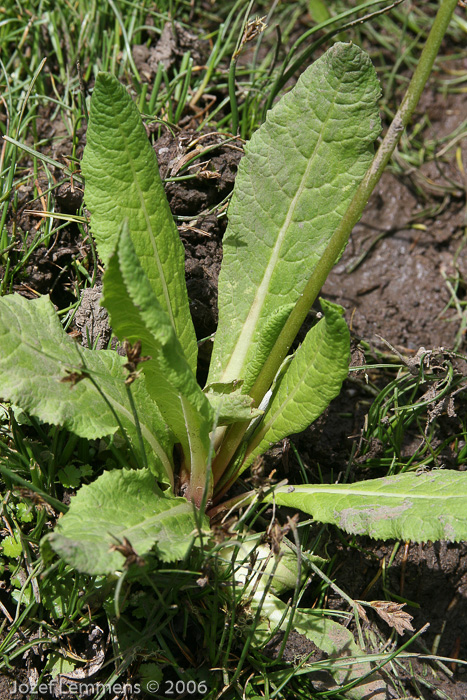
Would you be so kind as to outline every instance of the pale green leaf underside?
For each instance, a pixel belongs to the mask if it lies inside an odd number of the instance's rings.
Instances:
[[[113,434],[119,429],[117,416],[130,439],[137,456],[141,458],[135,424],[124,381],[126,374],[122,366],[125,360],[114,351],[94,351],[81,347],[65,333],[48,297],[43,296],[31,301],[15,294],[0,298],[0,396],[11,401],[42,421],[63,426],[84,438],[93,439]],[[172,469],[169,458],[172,448],[167,432],[156,406],[152,406],[143,382],[135,382],[132,389],[149,462],[165,481],[170,482]],[[88,377],[74,385],[60,381],[71,373],[83,370],[90,374],[108,400],[106,400]]]
[[[209,433],[212,427],[212,410],[187,361],[167,314],[159,303],[139,262],[125,222],[118,240],[116,253],[108,261],[103,284],[104,289],[102,302],[109,312],[113,331],[122,342],[125,338],[132,343],[138,340],[142,341],[142,355],[152,358],[139,365],[139,369],[144,373],[147,389],[151,397],[157,404],[165,421],[175,436],[177,442],[181,442],[188,460],[191,445],[199,440],[206,455],[209,448]]]
[[[248,447],[247,458],[242,470],[250,464],[255,457],[265,452],[269,447],[285,437],[303,430],[319,417],[333,399],[339,394],[342,383],[348,374],[350,337],[346,322],[342,317],[343,312],[342,308],[325,300],[321,300],[324,317],[309,332],[281,377],[277,388],[269,405],[260,429]]]
[[[334,679],[340,686],[349,683],[371,672],[371,666],[369,662],[350,664],[346,667],[340,666],[336,659],[345,659],[346,655],[357,658],[366,655],[355,642],[351,631],[347,629],[342,625],[326,617],[317,615],[313,610],[301,609],[294,610],[293,629],[305,636],[330,657],[329,664],[319,664],[323,668],[328,668]],[[256,645],[260,647],[269,639],[272,631],[280,624],[280,629],[286,630],[290,613],[286,613],[287,604],[269,593],[263,603],[261,614],[262,622],[256,629],[254,639]],[[374,675],[365,680],[362,684],[346,691],[346,697],[353,700],[386,700],[386,686],[383,680]],[[261,602],[261,589],[254,597],[251,605],[255,608]]]
[[[76,569],[92,574],[109,574],[122,569],[126,560],[120,552],[110,550],[112,546],[121,543],[125,537],[139,556],[144,557],[156,544],[156,554],[165,562],[183,559],[197,532],[193,505],[184,499],[163,494],[157,487],[154,477],[147,469],[133,471],[117,470],[106,472],[90,485],[84,486],[72,500],[69,511],[58,521],[55,531],[47,538],[55,552]]]
[[[124,221],[128,219],[131,236],[138,258],[161,305],[167,312],[179,338],[192,370],[196,370],[197,344],[189,309],[184,270],[184,251],[165,194],[159,173],[156,156],[150,145],[137,108],[120,82],[109,73],[100,73],[97,77],[91,102],[87,141],[82,163],[82,170],[86,180],[85,197],[86,205],[91,213],[91,228],[101,258],[106,265],[115,248],[116,239]]]
[[[378,111],[379,83],[369,57],[355,45],[337,43],[301,75],[296,85],[268,114],[265,122],[254,134],[241,161],[229,210],[229,224],[223,240],[224,253],[219,282],[219,323],[214,346],[209,382],[243,379],[255,358],[268,321],[279,308],[296,303],[372,160],[373,142],[381,129]]]
[[[352,534],[365,535],[380,539],[399,539],[420,542],[444,540],[453,541],[467,541],[467,472],[459,472],[452,470],[437,470],[419,475],[409,473],[351,484],[286,486],[276,489],[274,495],[265,499],[270,501],[274,498],[277,504],[301,510],[320,522],[331,523]]]

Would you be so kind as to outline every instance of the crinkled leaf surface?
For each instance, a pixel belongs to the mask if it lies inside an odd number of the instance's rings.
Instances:
[[[268,324],[269,319],[280,309],[296,303],[372,160],[373,142],[381,129],[377,103],[380,93],[377,77],[368,55],[355,45],[337,43],[300,76],[295,87],[268,113],[265,123],[256,131],[245,150],[245,155],[240,164],[229,212],[229,223],[223,242],[223,259],[219,282],[219,324],[215,340],[209,382],[225,382],[244,378],[248,369],[257,365],[255,358],[258,351],[265,352],[265,328],[269,327],[269,347],[273,346],[279,331],[276,324]],[[249,385],[255,379],[249,375]]]
[[[92,574],[109,574],[122,569],[125,562],[124,555],[110,548],[126,538],[135,552],[142,558],[156,545],[156,554],[164,561],[174,561],[183,558],[197,533],[193,504],[184,499],[165,494],[158,489],[154,477],[148,469],[135,470],[115,470],[106,472],[91,484],[82,488],[72,500],[68,512],[58,522],[55,530],[46,540],[61,557],[76,569]]]
[[[262,411],[253,407],[253,400],[248,396],[237,392],[228,394],[220,393],[213,391],[208,391],[206,395],[213,409],[216,416],[218,425],[227,425],[239,421],[246,421],[262,415]]]
[[[126,221],[118,239],[116,252],[108,262],[103,282],[104,292],[102,302],[109,312],[113,331],[121,341],[125,339],[133,343],[139,339],[142,343],[142,355],[152,358],[138,365],[145,377],[147,389],[151,397],[157,404],[167,424],[183,447],[187,458],[196,443],[203,454],[199,457],[206,459],[209,447],[209,433],[212,427],[213,412],[190,367],[167,313],[161,306],[138,260]]]
[[[131,236],[137,255],[158,300],[167,313],[183,347],[192,371],[196,371],[197,344],[194,329],[190,314],[185,279],[183,247],[169,207],[159,173],[156,156],[148,140],[138,109],[123,86],[110,73],[99,73],[92,96],[86,146],[82,163],[82,170],[86,180],[85,195],[86,204],[91,213],[91,229],[102,260],[106,265],[116,246],[116,239],[124,221],[128,219]]]
[[[343,318],[343,308],[325,300],[321,300],[324,317],[310,331],[281,376],[259,430],[249,445],[244,469],[252,462],[255,457],[265,452],[273,444],[287,436],[305,429],[325,410],[333,398],[339,394],[342,384],[348,373],[350,345],[350,337],[346,322]]]
[[[299,509],[313,516],[317,521],[334,524],[349,533],[381,539],[400,539],[420,542],[446,540],[455,542],[467,540],[467,472],[459,472],[452,470],[437,470],[419,475],[408,473],[350,484],[286,486],[278,488],[271,497],[267,496],[265,500],[275,500],[277,504]]]
[[[126,373],[122,366],[125,360],[114,351],[94,351],[81,347],[65,333],[48,297],[44,296],[30,301],[19,295],[15,294],[0,298],[0,395],[41,420],[57,425],[61,425],[83,437],[93,439],[113,434],[118,430],[120,421],[130,439],[137,456],[141,457],[139,443],[133,415],[124,381]],[[151,401],[142,381],[137,381],[131,386],[149,463],[164,480],[170,483],[172,470],[170,458],[172,447],[166,427],[155,404]],[[74,384],[61,381],[74,371],[79,374],[84,371],[90,375],[99,388],[88,377]]]
[[[270,352],[272,341],[277,338],[293,308],[295,304],[287,304],[276,309],[266,321],[260,338],[256,348],[255,353],[246,369],[244,379],[242,383],[242,390],[246,393],[251,389],[258,375]]]
[[[369,662],[350,664],[342,667],[336,659],[345,659],[346,655],[356,658],[365,656],[365,652],[360,649],[356,643],[351,632],[342,625],[311,610],[301,609],[295,609],[293,620],[293,629],[299,633],[305,636],[330,657],[329,665],[320,664],[320,668],[327,668],[336,682],[341,686],[356,680],[371,672],[371,666]],[[267,594],[262,606],[261,615],[263,621],[255,631],[255,644],[261,647],[270,637],[271,632],[280,625],[280,629],[286,630],[291,609],[287,612],[287,604],[271,594]],[[374,674],[355,687],[346,691],[345,696],[352,700],[386,700],[386,685],[382,679]],[[254,596],[252,605],[255,609],[261,602],[262,591],[260,589]]]

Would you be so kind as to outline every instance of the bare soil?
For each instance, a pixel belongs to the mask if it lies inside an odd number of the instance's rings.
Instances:
[[[452,308],[447,309],[450,295],[446,280],[452,280],[457,273],[461,279],[460,298],[465,297],[467,274],[467,256],[464,248],[466,219],[465,200],[465,179],[456,167],[452,155],[446,163],[440,159],[398,177],[390,172],[385,173],[376,188],[342,258],[329,277],[323,290],[324,295],[343,305],[355,334],[381,347],[380,335],[398,348],[411,352],[418,350],[420,346],[454,348],[460,320]],[[464,120],[467,109],[467,95],[452,95],[447,102],[428,92],[421,106],[432,124],[426,138],[437,138],[433,149],[440,152],[442,139]]]

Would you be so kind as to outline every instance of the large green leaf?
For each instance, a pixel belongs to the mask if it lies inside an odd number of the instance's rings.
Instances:
[[[359,684],[345,692],[345,697],[351,700],[386,700],[386,685],[380,676],[372,672],[370,662],[362,660],[366,653],[355,642],[352,632],[337,622],[310,609],[287,610],[287,604],[271,594],[267,594],[263,601],[260,587],[255,593],[251,602],[252,608],[258,608],[261,603],[261,624],[255,629],[254,644],[262,648],[274,629],[286,630],[290,615],[293,614],[293,629],[303,635],[329,656],[328,664],[320,662],[319,669],[327,669],[339,686],[354,682],[368,674],[370,676]],[[351,657],[356,660],[353,664],[345,657]]]
[[[115,547],[127,540],[137,555],[143,559],[155,544],[155,552],[161,560],[168,562],[178,560],[184,557],[197,533],[194,506],[185,499],[167,495],[158,489],[154,477],[147,469],[137,470],[116,470],[106,472],[91,484],[80,489],[77,495],[72,499],[69,510],[58,522],[55,530],[47,539],[56,553],[76,569],[92,574],[109,574],[122,569],[125,563],[125,557]]]
[[[116,252],[109,260],[103,282],[103,304],[109,311],[113,331],[122,342],[125,338],[132,343],[139,340],[142,344],[142,355],[151,357],[140,365],[146,379],[146,387],[151,397],[157,404],[168,426],[173,432],[177,441],[182,444],[188,468],[192,467],[194,462],[200,462],[200,470],[205,470],[209,446],[209,433],[212,428],[213,412],[207,398],[200,388],[187,360],[167,314],[160,304],[138,260],[126,222],[119,237]]]
[[[467,541],[467,472],[459,472],[452,470],[436,470],[420,474],[408,473],[350,484],[332,484],[288,486],[277,488],[271,496],[267,496],[265,500],[274,500],[277,504],[299,509],[313,516],[315,520],[336,525],[349,533],[383,539],[400,539],[420,542],[444,540],[453,541]]]
[[[223,240],[224,255],[219,281],[219,323],[214,346],[209,382],[226,382],[244,378],[248,368],[254,367],[257,354],[264,354],[264,344],[273,345],[282,326],[269,321],[276,314],[284,321],[279,311],[297,302],[372,159],[373,142],[380,130],[377,100],[380,94],[379,83],[369,57],[355,45],[337,43],[302,74],[294,88],[268,113],[266,121],[254,134],[241,161],[229,210],[229,224]]]
[[[93,439],[113,434],[119,429],[119,420],[129,437],[139,460],[143,463],[135,421],[124,381],[126,374],[122,366],[125,360],[114,351],[94,351],[81,347],[65,333],[48,297],[43,296],[31,301],[16,294],[0,298],[0,395],[43,421],[64,426],[82,437]],[[149,463],[166,482],[172,483],[171,451],[172,447],[168,433],[155,404],[151,401],[142,381],[136,381],[131,388]],[[83,371],[88,375],[75,383],[63,380],[82,377]]]
[[[310,561],[321,567],[325,565],[326,561],[319,557],[305,553],[302,562],[301,576],[299,577],[297,554],[283,543],[278,557],[271,557],[270,546],[260,543],[260,535],[254,537],[247,537],[240,542],[229,541],[219,553],[220,561],[233,565],[232,574],[239,588],[243,587],[242,594],[254,611],[260,610],[260,623],[254,627],[253,644],[262,649],[274,632],[280,630],[286,630],[293,614],[293,629],[306,637],[329,656],[329,661],[325,666],[320,664],[320,668],[326,667],[340,686],[350,682],[359,681],[365,674],[370,676],[345,693],[347,698],[354,700],[386,700],[385,684],[382,679],[373,674],[370,663],[362,659],[366,653],[356,644],[351,631],[340,624],[313,610],[292,607],[275,596],[297,586],[297,577],[303,583],[307,576],[306,562]],[[348,657],[354,657],[357,663],[352,663]],[[270,582],[270,589],[265,594],[265,588]]]
[[[109,73],[100,73],[97,77],[91,102],[87,141],[81,168],[86,180],[85,195],[86,204],[91,213],[91,228],[102,260],[106,265],[115,248],[117,236],[124,221],[128,219],[131,236],[139,260],[162,307],[166,310],[179,338],[192,370],[196,370],[197,344],[189,309],[184,270],[184,250],[171,214],[159,173],[156,156],[150,145],[137,108],[122,85]]]
[[[341,307],[321,299],[324,316],[309,332],[279,380],[259,430],[249,445],[243,470],[259,455],[266,451],[270,446],[287,436],[303,430],[321,415],[331,401],[340,392],[341,386],[348,373],[350,342],[350,335],[345,321],[342,317],[344,311]]]

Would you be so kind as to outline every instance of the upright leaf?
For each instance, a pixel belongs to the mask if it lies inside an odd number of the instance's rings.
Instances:
[[[143,269],[160,304],[166,311],[179,338],[192,370],[196,370],[197,344],[189,309],[184,270],[184,250],[171,214],[159,173],[156,156],[150,145],[137,108],[122,85],[109,73],[100,73],[96,80],[91,104],[86,146],[82,163],[82,170],[86,180],[85,201],[91,213],[91,229],[96,241],[100,257],[105,265],[115,248],[116,239],[123,223],[127,218],[134,247]]]
[[[106,472],[91,484],[82,488],[72,500],[68,512],[58,522],[55,530],[47,539],[56,553],[76,569],[92,574],[110,574],[125,567],[125,558],[117,548],[126,539],[137,555],[143,559],[155,544],[156,553],[161,560],[171,562],[184,557],[197,533],[197,528],[193,506],[183,498],[177,498],[159,490],[152,475],[147,469],[137,470],[116,470]]]
[[[319,522],[331,523],[352,534],[365,535],[380,539],[400,539],[418,542],[445,540],[456,542],[467,540],[467,472],[459,472],[452,470],[437,470],[421,474],[407,473],[350,484],[323,484],[279,487],[271,496],[267,496],[265,500],[274,500],[277,504],[299,509],[310,515]]]
[[[244,469],[259,455],[266,451],[270,446],[285,437],[303,430],[321,415],[333,398],[337,396],[348,373],[350,341],[350,337],[346,322],[342,317],[343,313],[342,308],[325,300],[321,300],[324,317],[309,332],[279,380],[260,427],[248,447]]]
[[[372,161],[373,143],[380,129],[377,101],[380,90],[375,71],[368,56],[355,45],[337,43],[303,73],[296,85],[268,114],[266,121],[254,134],[241,161],[229,210],[229,225],[223,240],[224,254],[219,283],[219,324],[215,341],[209,382],[226,382],[244,378],[248,367],[254,366],[259,347],[264,355],[264,342],[272,347],[281,328],[267,322],[278,311],[296,303],[368,167]]]
[[[140,365],[146,379],[146,387],[151,397],[157,404],[167,424],[178,442],[182,444],[188,469],[198,463],[201,470],[205,471],[209,445],[209,433],[212,428],[212,412],[208,399],[202,391],[187,361],[182,348],[168,316],[156,297],[136,255],[126,221],[119,237],[115,253],[109,260],[103,282],[104,293],[102,302],[109,312],[113,331],[121,341],[126,339],[132,343],[139,340],[142,344],[142,355],[151,358]]]
[[[48,297],[43,296],[31,301],[16,294],[0,298],[0,395],[43,421],[64,426],[82,437],[93,439],[113,434],[119,429],[119,421],[125,430],[142,465],[138,435],[130,402],[124,382],[125,372],[122,366],[125,360],[113,351],[94,351],[81,347],[65,333]],[[150,399],[143,382],[134,382],[132,390],[148,460],[159,476],[169,483],[173,482],[171,459],[172,444],[166,427],[155,405]]]

